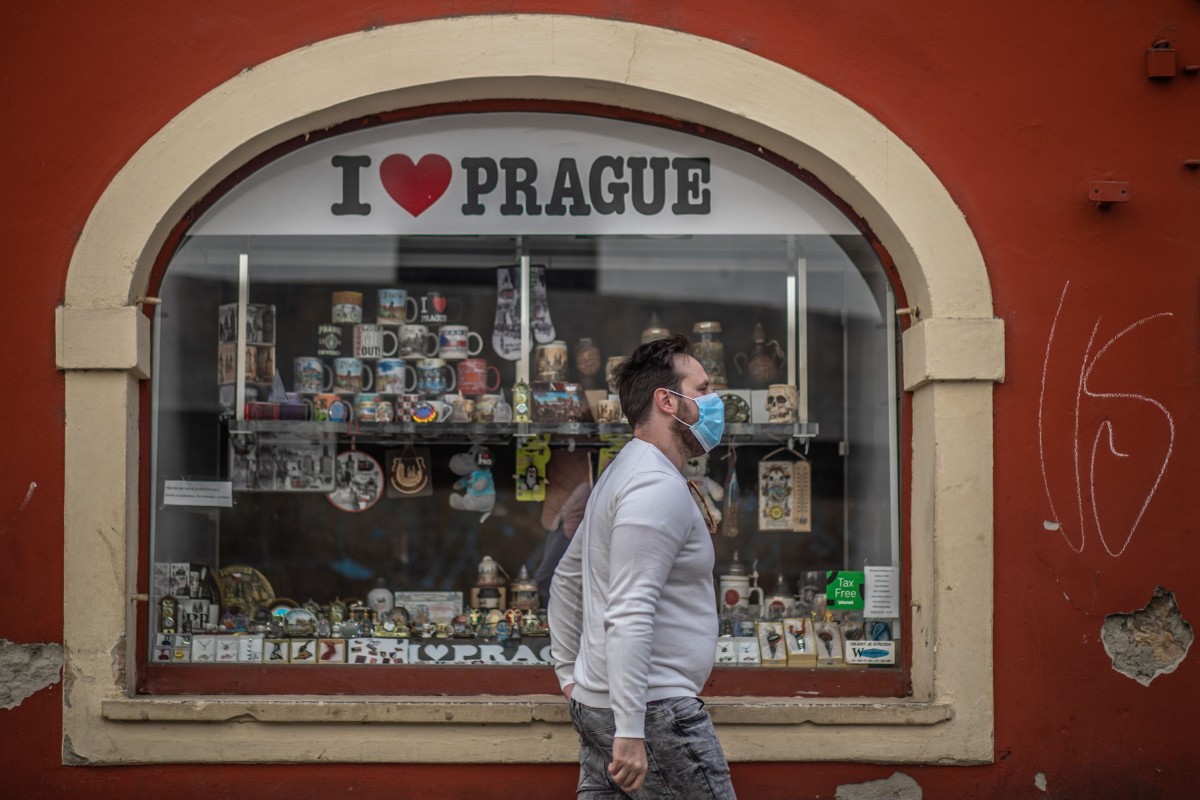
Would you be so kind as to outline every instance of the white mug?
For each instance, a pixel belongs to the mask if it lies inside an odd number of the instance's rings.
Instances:
[[[417,386],[417,376],[415,368],[401,359],[386,358],[378,361],[375,367],[375,375],[374,388],[379,394],[398,395],[414,392]]]
[[[449,360],[462,359],[476,355],[483,350],[483,340],[480,334],[471,330],[465,325],[441,325],[438,330],[439,349],[438,354],[441,358]],[[477,346],[472,350],[470,346],[472,336],[477,342]]]
[[[341,394],[355,394],[371,391],[373,384],[373,373],[360,359],[350,357],[334,358],[334,391]]]
[[[399,355],[406,358],[432,357],[438,353],[438,339],[436,335],[430,332],[425,325],[411,324],[401,325],[398,332],[399,340]]]
[[[353,346],[353,353],[355,357],[362,359],[374,359],[395,355],[399,348],[399,338],[395,332],[380,325],[367,323],[354,325]],[[386,347],[389,336],[391,340],[391,348]]]
[[[748,612],[751,596],[757,593],[757,603],[761,608],[763,601],[763,592],[761,587],[755,586],[751,587],[749,575],[741,575],[727,574],[719,577],[719,588],[720,602],[722,607],[736,608],[743,612]]]

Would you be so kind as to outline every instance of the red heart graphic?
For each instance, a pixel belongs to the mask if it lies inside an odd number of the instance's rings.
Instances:
[[[445,312],[447,305],[447,298],[440,296],[432,298],[432,303],[435,309],[439,314]]]
[[[402,154],[394,154],[385,158],[380,165],[380,176],[385,189],[395,202],[415,217],[419,216],[443,195],[448,187],[452,176],[452,169],[449,161],[441,155],[431,154],[424,156],[415,164],[409,156]]]

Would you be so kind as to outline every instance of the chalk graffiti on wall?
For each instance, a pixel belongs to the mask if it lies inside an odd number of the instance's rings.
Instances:
[[[1098,364],[1118,341],[1156,320],[1173,316],[1172,312],[1161,312],[1140,318],[1109,338],[1094,352],[1102,320],[1097,316],[1079,362],[1077,382],[1074,392],[1072,454],[1075,520],[1066,523],[1058,512],[1048,473],[1045,425],[1049,369],[1056,335],[1070,284],[1069,280],[1063,288],[1047,341],[1042,373],[1038,411],[1038,449],[1043,483],[1051,514],[1045,525],[1046,529],[1059,531],[1067,544],[1075,553],[1082,553],[1086,543],[1088,523],[1092,524],[1102,546],[1110,556],[1119,557],[1126,551],[1160,485],[1172,455],[1175,438],[1174,418],[1165,406],[1156,399],[1134,392],[1095,391],[1092,384],[1092,375]],[[1102,511],[1097,486],[1098,456],[1127,460],[1132,455],[1118,448],[1112,419],[1107,416],[1096,424],[1094,433],[1084,429],[1082,410],[1085,400],[1104,401],[1127,401],[1151,407],[1165,422],[1169,433],[1165,442],[1156,442],[1151,438],[1146,439],[1149,447],[1160,447],[1161,461],[1155,460],[1157,471],[1131,521],[1114,521],[1112,512]],[[1076,523],[1078,532],[1073,535],[1071,529]]]

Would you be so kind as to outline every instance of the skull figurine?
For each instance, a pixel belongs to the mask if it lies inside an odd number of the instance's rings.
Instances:
[[[768,389],[766,402],[769,423],[794,423],[797,419],[798,391],[796,387],[788,384],[772,384]]]

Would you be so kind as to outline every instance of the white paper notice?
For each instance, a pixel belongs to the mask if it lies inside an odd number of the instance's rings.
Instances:
[[[899,575],[897,567],[885,566],[865,566],[864,610],[863,617],[870,619],[899,617]]]
[[[228,481],[209,481],[165,480],[164,485],[163,505],[225,507],[232,507],[232,484]]]

